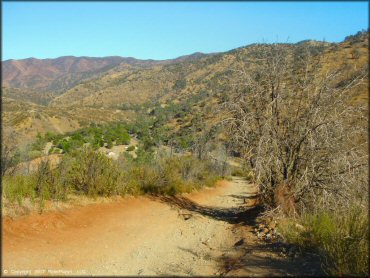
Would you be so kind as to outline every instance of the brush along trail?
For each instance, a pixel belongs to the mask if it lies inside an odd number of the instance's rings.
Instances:
[[[272,252],[264,250],[256,240],[252,232],[259,209],[254,206],[253,197],[257,192],[255,187],[240,178],[219,182],[216,187],[203,189],[197,192],[175,196],[137,197],[127,197],[107,203],[93,204],[40,214],[32,214],[14,219],[3,218],[3,226],[2,275],[36,275],[40,276],[65,275],[220,275],[279,275],[293,273],[295,268],[291,268],[287,262]]]

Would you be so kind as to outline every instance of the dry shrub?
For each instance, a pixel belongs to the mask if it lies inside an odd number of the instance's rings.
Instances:
[[[320,63],[320,56],[316,56],[306,47],[294,53],[293,46],[281,44],[266,45],[262,44],[255,47],[255,51],[246,57],[240,57],[235,71],[241,74],[229,101],[225,104],[228,114],[224,121],[227,125],[230,136],[236,149],[250,165],[254,173],[255,181],[261,187],[262,199],[266,207],[272,210],[278,205],[284,213],[299,218],[306,228],[305,231],[297,230],[294,225],[285,230],[286,240],[307,247],[314,246],[327,261],[326,268],[333,275],[366,275],[368,270],[368,224],[367,217],[368,197],[368,122],[365,105],[352,106],[351,101],[356,89],[366,84],[368,76],[368,66],[358,69],[347,78],[344,68],[334,72],[323,70]]]
[[[235,70],[240,77],[229,100],[223,107],[227,109],[227,115],[224,121],[227,125],[229,134],[235,148],[250,165],[254,173],[255,180],[261,187],[265,203],[273,207],[275,190],[281,184],[288,184],[296,202],[302,208],[315,206],[319,195],[322,207],[338,202],[345,204],[351,196],[349,188],[354,192],[366,188],[367,158],[367,127],[364,106],[349,106],[353,90],[365,82],[368,74],[368,68],[359,69],[346,83],[338,84],[345,74],[339,70],[335,72],[322,72],[319,57],[315,56],[309,48],[302,48],[294,53],[291,46],[283,44],[262,44],[256,46],[249,56],[240,56]]]
[[[134,191],[143,193],[164,194],[173,195],[178,193],[187,192],[205,186],[213,186],[219,177],[212,169],[210,164],[190,156],[159,156],[152,162],[139,164],[126,162],[126,169],[123,174],[123,181],[127,187]]]
[[[17,168],[16,166],[19,161],[20,155],[19,151],[17,147],[17,135],[15,131],[11,128],[6,128],[2,127],[2,132],[3,136],[1,144],[1,175],[2,177],[6,175],[12,175],[16,172]]]

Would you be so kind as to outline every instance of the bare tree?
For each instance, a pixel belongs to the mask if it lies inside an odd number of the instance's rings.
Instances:
[[[368,76],[368,68],[360,70],[352,79],[338,85],[337,81],[342,72],[324,72],[320,65],[319,56],[313,54],[308,47],[301,47],[297,53],[291,46],[284,44],[260,44],[248,56],[240,58],[236,71],[239,73],[239,80],[235,84],[235,90],[230,99],[226,104],[228,115],[225,121],[234,144],[242,153],[245,160],[249,162],[255,174],[256,180],[260,185],[266,203],[274,206],[281,205],[281,199],[291,204],[288,211],[294,211],[298,203],[302,209],[312,204],[318,194],[323,197],[319,200],[325,204],[330,201],[349,198],[354,191],[367,190],[366,174],[367,170],[367,145],[365,107],[354,107],[349,104],[350,92]],[[279,198],[278,194],[283,194],[285,198]]]
[[[18,161],[19,163],[19,156],[16,139],[16,134],[14,130],[8,127],[2,129],[3,136],[1,146],[1,175],[3,176],[6,174],[13,174],[16,170],[16,165]]]
[[[210,143],[214,136],[214,129],[211,127],[207,126],[203,118],[198,115],[196,115],[193,120],[192,122],[194,123],[191,129],[191,133],[193,138],[193,143],[191,149],[192,151],[199,160],[203,160],[207,158],[211,144]]]

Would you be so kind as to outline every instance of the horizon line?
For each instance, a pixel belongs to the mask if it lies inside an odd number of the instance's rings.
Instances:
[[[162,59],[144,58],[138,58],[131,56],[110,55],[108,56],[89,56],[81,55],[83,56],[67,55],[63,55],[55,57],[41,58],[34,57],[20,58],[12,58],[4,60],[1,60],[1,62],[16,61],[33,59],[38,60],[52,60],[60,58],[72,57],[77,58],[110,58],[117,57],[115,58],[134,59],[140,61],[155,61],[159,62],[163,61],[174,60],[187,56],[198,54],[208,55],[224,53],[238,49],[248,47],[257,44],[275,44],[273,43],[282,44],[295,44],[312,41],[332,44],[335,43],[341,43],[345,41],[345,37],[341,41],[337,42],[332,42],[324,40],[307,39],[301,40],[297,42],[270,42],[272,43],[264,42],[257,42],[244,45],[227,50],[223,51],[215,52],[202,52],[198,51],[188,54],[181,55],[173,58]]]

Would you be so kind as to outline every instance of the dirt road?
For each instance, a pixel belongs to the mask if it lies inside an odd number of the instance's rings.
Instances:
[[[255,274],[266,275],[283,273],[276,269],[265,266],[267,263],[260,254],[249,259],[260,258],[263,269],[256,264],[242,270],[233,268],[242,251],[244,257],[246,248],[239,249],[248,244],[245,234],[251,229],[257,210],[243,205],[243,198],[255,194],[255,188],[243,180],[235,178],[229,182],[221,182],[217,187],[175,197],[131,197],[109,203],[94,204],[61,211],[21,217],[15,220],[3,219],[3,251],[2,255],[3,274],[12,275],[159,275],[210,275]]]

